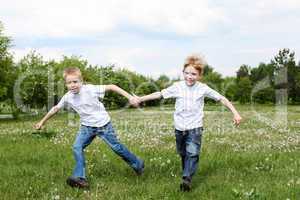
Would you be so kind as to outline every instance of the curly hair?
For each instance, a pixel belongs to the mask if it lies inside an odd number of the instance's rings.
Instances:
[[[186,67],[191,66],[195,68],[199,73],[200,77],[203,74],[205,65],[207,64],[203,56],[198,54],[193,54],[189,56],[185,59],[185,60],[183,68],[183,72],[184,71]]]

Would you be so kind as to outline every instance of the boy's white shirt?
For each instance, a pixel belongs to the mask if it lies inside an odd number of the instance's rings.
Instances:
[[[79,114],[80,118],[80,122],[82,125],[96,127],[102,127],[110,121],[110,117],[105,109],[104,105],[99,101],[99,98],[103,98],[105,94],[105,85],[92,85],[88,84],[86,85],[82,85],[80,89],[79,93],[75,94],[69,91],[63,96],[57,105],[60,108],[64,107],[71,108]]]
[[[203,125],[203,120],[204,114],[203,110],[204,106],[204,98],[207,97],[214,99],[215,101],[219,101],[223,96],[205,84],[200,82],[196,82],[193,86],[187,86],[185,81],[180,81],[175,83],[169,87],[161,91],[163,98],[167,99],[168,98],[176,98],[174,117],[174,121],[175,129],[182,131],[188,130],[204,126]]]

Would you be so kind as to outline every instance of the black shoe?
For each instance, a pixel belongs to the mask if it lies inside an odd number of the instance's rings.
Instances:
[[[187,177],[184,177],[181,184],[180,185],[180,190],[185,192],[186,191],[190,191],[191,189],[191,179]]]
[[[142,163],[141,162],[141,167],[139,169],[135,170],[136,174],[139,176],[141,176],[144,172],[144,167],[145,169],[144,162],[145,161],[141,161]]]
[[[89,186],[89,185],[86,179],[85,178],[77,177],[69,177],[66,181],[67,184],[72,187],[84,188],[88,188]]]

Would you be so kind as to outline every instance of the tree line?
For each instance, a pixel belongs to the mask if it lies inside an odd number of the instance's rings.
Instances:
[[[10,50],[12,43],[12,39],[4,34],[4,29],[0,21],[0,102],[6,102],[2,105],[9,105],[14,112],[31,108],[48,108],[57,102],[66,91],[62,74],[64,68],[72,66],[80,67],[85,82],[95,84],[114,84],[118,85],[127,91],[139,95],[143,95],[158,91],[170,85],[180,77],[172,79],[166,75],[162,75],[156,79],[125,69],[116,68],[114,65],[105,66],[93,65],[89,64],[87,60],[79,56],[63,56],[60,61],[52,60],[45,60],[37,51],[31,51],[18,62],[14,62],[14,58]],[[253,102],[263,104],[268,103],[272,104],[277,103],[300,104],[300,63],[295,61],[295,53],[289,49],[285,48],[280,50],[269,63],[261,63],[256,67],[245,65],[240,66],[236,73],[236,76],[230,77],[222,77],[222,75],[214,70],[212,66],[205,66],[203,79],[201,80],[224,95],[232,101],[244,104]],[[113,108],[119,108],[127,105],[127,101],[122,97],[112,93],[108,93],[103,100],[106,107]],[[162,101],[152,101],[145,104],[152,106],[160,104]],[[162,103],[172,103],[172,99]]]

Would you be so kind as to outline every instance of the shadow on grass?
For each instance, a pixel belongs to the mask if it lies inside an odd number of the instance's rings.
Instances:
[[[56,132],[52,131],[47,131],[41,130],[43,131],[37,131],[31,132],[32,135],[37,137],[50,139],[51,138],[56,136],[57,134]]]

